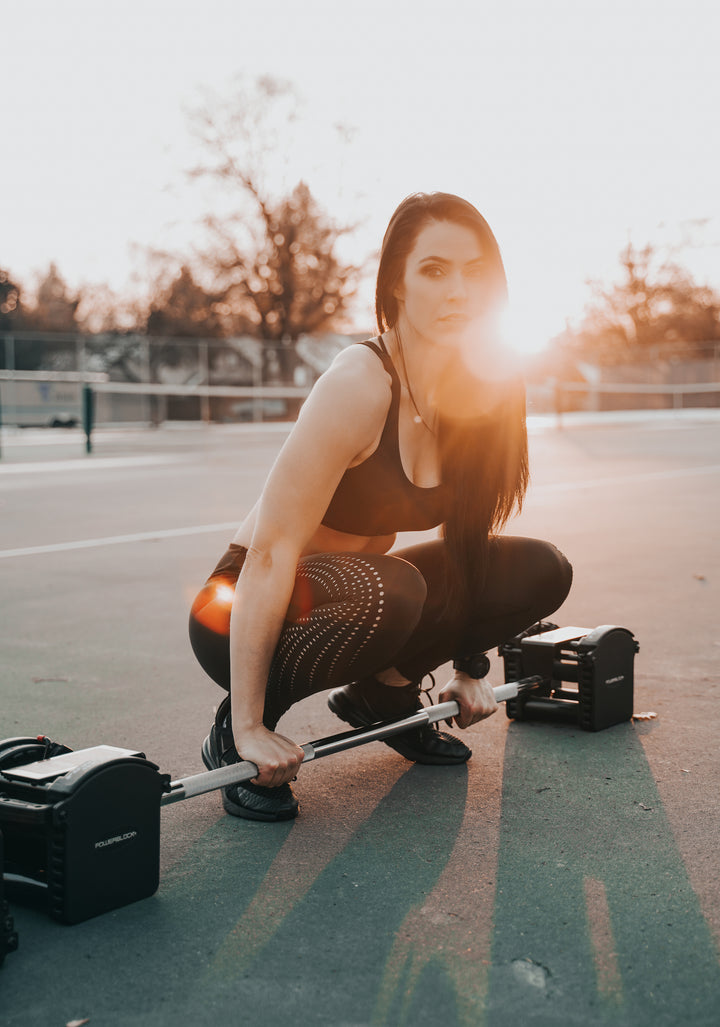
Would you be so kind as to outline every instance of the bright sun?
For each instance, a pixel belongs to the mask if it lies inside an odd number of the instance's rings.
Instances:
[[[533,312],[510,306],[502,316],[501,327],[502,337],[505,345],[519,356],[529,356],[538,353],[544,349],[548,342],[548,335],[542,328]]]

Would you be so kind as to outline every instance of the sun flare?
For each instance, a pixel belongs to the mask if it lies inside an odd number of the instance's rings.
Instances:
[[[549,341],[547,335],[543,330],[532,310],[523,310],[516,306],[509,306],[502,315],[500,327],[502,345],[519,357],[526,357],[534,355],[542,351],[547,345]]]

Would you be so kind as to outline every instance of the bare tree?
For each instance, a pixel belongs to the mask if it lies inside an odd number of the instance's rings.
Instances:
[[[594,296],[578,329],[571,333],[573,348],[602,363],[616,363],[650,356],[652,347],[673,345],[681,355],[692,357],[701,349],[700,344],[720,338],[720,295],[710,287],[697,284],[689,272],[676,262],[662,259],[658,249],[650,244],[636,248],[630,242],[620,255],[621,275],[619,281],[610,288],[592,282]]]
[[[148,314],[148,300],[128,293],[119,294],[106,283],[83,283],[81,290],[81,298],[76,314],[76,319],[82,331],[89,334],[112,333],[120,334],[139,331],[146,321]]]
[[[290,374],[294,361],[295,342],[303,334],[341,329],[354,293],[360,268],[341,262],[336,253],[337,240],[355,226],[339,226],[324,212],[306,184],[301,181],[278,196],[269,181],[272,164],[283,161],[282,128],[289,129],[296,117],[296,102],[291,87],[274,79],[261,77],[252,87],[241,86],[227,102],[213,101],[192,114],[193,128],[207,159],[190,173],[195,178],[210,179],[221,186],[228,203],[227,213],[206,218],[211,240],[204,259],[224,293],[224,312],[230,330],[249,330],[263,341],[282,346],[284,373]]]

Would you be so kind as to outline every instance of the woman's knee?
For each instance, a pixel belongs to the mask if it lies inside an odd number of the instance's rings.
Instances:
[[[403,645],[421,618],[428,591],[424,577],[414,565],[398,557],[385,555],[372,555],[367,558],[361,557],[367,589],[357,609],[358,620],[367,624],[366,616],[372,621],[373,649],[393,651]]]
[[[396,619],[411,630],[419,620],[427,597],[427,584],[421,572],[412,564],[401,558],[387,556],[382,558],[382,563],[379,570],[383,585],[383,601],[387,600]]]
[[[535,568],[536,578],[536,594],[544,609],[542,616],[546,616],[559,608],[566,599],[572,585],[573,573],[572,565],[563,553],[551,543],[537,541],[536,546]]]
[[[364,555],[358,558],[362,562],[363,576],[367,591],[360,597],[361,601],[357,609],[358,620],[363,622],[368,615],[372,622],[373,649],[397,651],[411,634],[421,618],[428,591],[425,579],[420,571],[412,564],[402,558],[386,555]]]
[[[189,636],[192,649],[202,668],[217,684],[226,689],[230,687],[229,633],[230,609],[232,602],[232,589],[226,585],[210,580],[203,588],[193,602],[189,619]]]
[[[546,616],[561,606],[570,591],[573,575],[572,565],[561,551],[552,543],[538,539],[514,537],[502,537],[496,541],[496,554],[498,561],[496,568],[504,582],[518,598],[524,595],[524,600],[543,612],[537,616]]]

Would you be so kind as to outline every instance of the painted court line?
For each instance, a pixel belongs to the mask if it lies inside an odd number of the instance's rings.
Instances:
[[[720,464],[715,464],[655,471],[578,481],[551,483],[531,487],[529,495],[536,494],[549,494],[557,492],[575,491],[590,488],[597,488],[614,485],[629,484],[650,481],[658,481],[720,472]]]
[[[0,465],[0,475],[7,474],[24,474],[43,473],[63,471],[113,469],[127,467],[153,466],[161,464],[174,463],[183,460],[181,455],[146,455],[123,457],[77,458],[64,460],[28,462]]]
[[[77,549],[85,549],[112,545],[177,537],[222,531],[227,531],[237,529],[238,521],[233,522],[168,529],[91,539],[6,550],[0,550],[0,559],[5,558],[35,555]]]
[[[137,533],[4,550],[0,550],[0,559],[44,554],[77,549],[95,548],[104,546],[231,530],[237,527],[237,522],[190,526],[172,529],[166,529]],[[702,474],[716,473],[720,471],[720,465],[709,465],[689,468],[682,468],[631,475],[535,486],[533,490],[535,494],[547,494],[646,481],[665,480]]]
[[[619,1003],[622,999],[622,980],[618,965],[615,943],[613,935],[605,886],[602,881],[589,877],[584,878],[584,889],[589,931],[593,950],[598,992],[602,997]]]

